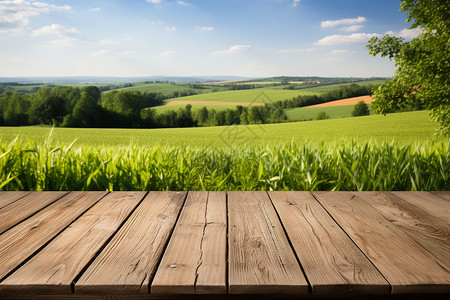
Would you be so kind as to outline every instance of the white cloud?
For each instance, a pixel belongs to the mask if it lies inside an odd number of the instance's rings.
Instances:
[[[72,46],[77,39],[69,37],[68,37],[60,39],[52,40],[49,41],[47,47],[51,49],[55,49],[63,47],[68,47]]]
[[[101,11],[101,8],[100,7],[96,7],[94,8],[90,8],[91,11]]]
[[[244,53],[253,48],[249,45],[236,45],[229,48],[229,49],[212,52],[211,55],[237,54]]]
[[[166,27],[166,31],[171,32],[175,32],[177,30],[175,26],[171,26],[173,27]]]
[[[192,6],[192,4],[187,2],[181,1],[177,1],[177,4],[183,6]]]
[[[42,28],[34,30],[33,31],[32,35],[34,36],[49,35],[55,35],[61,37],[73,37],[79,34],[80,33],[77,29],[73,28],[70,29],[58,24],[53,24],[51,25],[42,27]]]
[[[162,56],[167,56],[165,57],[169,56],[172,56],[176,54],[176,51],[171,50],[167,50],[159,54]]]
[[[364,17],[359,17],[351,19],[352,18],[349,18],[336,20],[332,20],[322,21],[321,23],[321,27],[323,28],[334,27],[344,25],[350,25],[359,24],[364,22],[368,20]]]
[[[214,31],[215,29],[214,27],[206,26],[198,26],[200,27],[195,27],[203,31]]]
[[[400,37],[407,39],[412,39],[418,37],[420,33],[420,29],[416,28],[412,29],[404,29],[399,32],[397,36]]]
[[[332,49],[331,54],[335,55],[348,54],[355,54],[355,52],[353,51],[351,51],[343,49],[339,49],[337,50],[333,50]]]
[[[98,43],[103,46],[115,45],[119,44],[119,42],[115,40],[107,39],[103,39]]]
[[[311,52],[315,50],[312,48],[305,48],[307,49],[302,48],[299,48],[295,49],[283,49],[276,51],[281,54],[287,54],[300,53]]]
[[[298,5],[300,1],[301,0],[293,0],[291,6],[294,7],[298,6]]]
[[[154,4],[159,4],[163,1],[161,0],[146,0],[146,2]]]
[[[370,38],[375,37],[379,37],[382,35],[373,33],[374,34],[362,33],[353,33],[355,34],[347,35],[333,35],[325,37],[314,43],[315,45],[324,46],[328,46],[342,44],[346,44],[363,43],[367,42]]]
[[[349,26],[340,28],[341,31],[350,32],[352,32],[360,30],[365,26],[362,25],[353,25]]]
[[[117,52],[104,49],[106,50],[102,50],[92,53],[92,55],[109,59],[119,59],[134,58],[135,52],[133,51],[129,51]]]
[[[31,18],[44,13],[49,13],[53,11],[71,10],[71,7],[67,5],[61,6],[39,2],[34,2],[22,0],[8,0],[6,1],[0,1],[0,33],[7,33],[13,35],[22,34],[26,30]]]

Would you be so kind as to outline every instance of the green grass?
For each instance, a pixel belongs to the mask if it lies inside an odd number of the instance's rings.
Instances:
[[[53,143],[51,139],[38,143],[15,141],[11,143],[0,143],[0,190],[445,190],[449,190],[450,142],[436,143],[425,143],[413,146],[408,145],[404,146],[394,143],[350,142],[333,145],[310,143],[290,143],[282,145],[271,145],[241,149],[196,149],[179,146],[130,146],[83,147]]]
[[[407,144],[433,141],[436,130],[436,123],[430,120],[428,113],[424,111],[419,111],[385,115],[374,115],[361,117],[275,124],[188,128],[150,129],[92,129],[54,128],[54,142],[69,144],[77,138],[76,144],[82,146],[110,146],[135,144],[141,146],[148,146],[161,145],[200,148],[211,146],[222,148],[234,147],[239,148],[244,148],[248,146],[274,146],[291,142],[293,140],[299,143],[306,142],[333,144],[352,139],[361,142],[375,141],[379,143],[394,141],[399,144]],[[0,135],[3,142],[8,143],[18,137],[23,140],[29,138],[41,142],[46,138],[50,131],[49,127],[0,127]]]
[[[345,105],[343,106],[319,107],[304,107],[288,109],[285,110],[289,120],[295,121],[296,120],[311,120],[316,119],[318,113],[323,112],[327,113],[330,117],[330,118],[351,117],[351,114],[354,109],[354,105]],[[369,104],[370,109],[371,104]]]
[[[369,80],[365,81],[360,81],[348,83],[331,84],[317,85],[312,87],[308,87],[301,90],[316,93],[323,93],[331,91],[342,87],[352,85],[350,84],[367,85],[374,85],[381,84],[385,82],[385,80]]]
[[[268,103],[280,100],[290,99],[299,95],[312,95],[316,93],[296,90],[281,90],[265,88],[260,88],[258,89],[244,90],[226,91],[213,93],[203,94],[196,95],[166,100],[168,101],[172,100],[177,101],[189,101],[193,103],[197,101],[229,102],[257,103]]]
[[[197,93],[211,93],[214,89],[219,90],[223,90],[223,88],[214,86],[202,85],[203,88],[197,89],[199,88],[193,88],[187,84],[182,84],[160,83],[143,83],[141,84],[137,84],[131,87],[127,87],[118,89],[116,90],[125,91],[131,91],[150,92],[163,93],[161,94],[168,95],[176,92],[193,91]]]
[[[278,124],[222,127],[142,130],[136,129],[83,129],[55,128],[50,136],[51,128],[39,127],[0,127],[0,190],[450,190],[450,140],[433,137],[436,127],[425,112],[409,112],[389,115]]]
[[[213,109],[217,111],[222,111],[228,109],[232,109],[232,110],[236,109],[236,105],[198,105],[194,104],[192,104],[192,111],[195,112],[199,110],[205,106],[210,110]],[[180,109],[185,109],[186,105],[166,105],[162,106],[152,107],[152,109],[153,109],[159,113],[163,113],[171,110],[176,111]]]

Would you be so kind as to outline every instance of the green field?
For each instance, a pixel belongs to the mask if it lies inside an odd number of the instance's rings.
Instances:
[[[118,89],[116,90],[123,91],[129,91],[152,92],[161,93],[167,95],[171,94],[175,92],[179,92],[192,91],[196,93],[210,93],[213,91],[217,90],[219,91],[225,89],[221,87],[212,86],[208,85],[198,85],[203,88],[193,88],[188,84],[183,84],[161,83],[143,83],[139,84],[136,84],[131,87],[127,87]]]
[[[232,110],[236,109],[236,105],[203,105],[201,104],[197,105],[193,102],[191,111],[195,112],[206,106],[209,110],[213,109],[217,111],[222,111],[228,109],[232,109]],[[153,109],[159,113],[163,113],[169,111],[177,111],[180,109],[185,109],[186,105],[165,105],[161,106],[158,106],[150,108]]]
[[[312,120],[316,119],[318,113],[323,112],[327,113],[332,119],[336,118],[347,117],[351,117],[351,114],[354,109],[354,105],[345,105],[341,106],[319,107],[302,107],[289,109],[285,109],[286,115],[287,113],[288,120],[294,121],[299,120]],[[371,104],[368,104],[369,108],[370,108]]]
[[[315,143],[325,143],[329,144],[352,139],[361,142],[371,141],[382,142],[395,142],[401,144],[420,143],[433,140],[437,124],[430,120],[428,112],[419,111],[385,115],[374,115],[361,117],[275,124],[188,128],[148,129],[94,129],[54,128],[54,142],[70,143],[77,139],[76,145],[95,146],[102,146],[128,145],[132,143],[140,146],[166,145],[171,146],[188,146],[194,148],[204,148],[210,146],[221,148],[233,147],[240,148],[250,146],[275,146],[293,141],[300,143],[307,141]],[[0,134],[2,141],[7,143],[18,137],[23,140],[30,138],[40,142],[46,139],[51,129],[47,127],[0,127]]]
[[[55,128],[53,134],[49,136],[52,129],[42,127],[0,128],[0,190],[449,190],[450,141],[433,137],[437,126],[429,118],[427,112],[408,112],[383,116],[378,115],[343,119],[263,125],[174,129],[83,129]]]
[[[331,91],[342,87],[352,85],[350,84],[367,85],[377,85],[385,82],[385,80],[369,80],[365,81],[359,81],[348,83],[325,84],[316,85],[316,86],[307,87],[300,90],[316,93],[323,93]]]
[[[267,103],[274,102],[280,100],[290,99],[297,96],[302,95],[313,95],[317,93],[295,90],[278,90],[267,88],[259,88],[261,89],[242,90],[226,91],[206,94],[202,94],[166,100],[169,101],[173,100],[176,101],[186,101],[195,102],[202,101],[225,102],[257,103]]]

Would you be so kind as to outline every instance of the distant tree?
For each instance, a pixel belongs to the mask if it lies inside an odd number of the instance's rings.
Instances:
[[[395,74],[390,81],[382,85],[375,90],[375,98],[372,107],[376,113],[385,113],[405,107],[418,102],[424,108],[431,111],[431,115],[441,125],[442,133],[450,133],[450,33],[450,6],[448,0],[401,0],[401,10],[408,14],[407,22],[413,22],[409,29],[420,29],[420,35],[407,43],[401,38],[387,35],[381,38],[375,37],[370,40],[367,46],[370,54],[374,56],[379,54],[390,59],[394,59],[397,69]]]
[[[323,120],[328,119],[331,117],[325,112],[319,112],[316,117],[317,120]]]
[[[9,98],[8,104],[4,113],[4,121],[5,125],[15,126],[28,125],[28,112],[30,105],[23,95],[18,94],[14,92]]]
[[[368,106],[364,101],[360,101],[354,106],[354,110],[352,111],[352,115],[353,117],[369,115],[370,113],[369,107]]]
[[[34,94],[34,98],[32,101],[30,112],[30,116],[32,119],[33,123],[43,124],[50,125],[58,125],[62,122],[65,115],[67,114],[66,109],[66,103],[65,99],[60,96],[51,88],[46,88],[44,89],[40,89],[38,92]]]
[[[209,114],[208,110],[205,106],[201,108],[198,113],[198,119],[201,125],[202,124],[206,124],[208,120],[208,114]]]

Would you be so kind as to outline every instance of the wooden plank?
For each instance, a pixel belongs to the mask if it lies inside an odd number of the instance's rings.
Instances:
[[[403,230],[394,224],[376,209],[351,192],[312,192],[315,196],[336,221],[346,232],[389,282],[392,287],[392,293],[450,293],[450,280],[448,266],[444,266],[426,251]]]
[[[96,255],[103,245],[119,227],[144,196],[146,192],[112,192],[101,200],[84,214],[24,265],[0,283],[0,292],[24,294],[71,294],[71,284],[85,267]]]
[[[450,223],[450,202],[440,197],[428,192],[418,192],[391,192],[395,195],[427,212],[427,213],[440,219],[447,223]]]
[[[0,220],[2,220],[0,223],[0,234],[12,227],[43,208],[48,205],[67,194],[69,192],[34,192],[0,209]]]
[[[312,294],[337,294],[341,295],[348,294],[388,294],[390,288],[388,283],[379,272],[335,222],[309,192],[268,192],[275,207],[312,288]]]
[[[111,293],[122,294],[149,293],[149,282],[155,273],[163,251],[166,245],[186,196],[186,192],[150,192],[116,235],[81,277],[75,285],[75,293],[94,293],[107,294]]]
[[[266,192],[228,192],[229,248],[229,294],[306,294],[308,290],[308,285],[289,243],[270,200]]]
[[[448,269],[450,265],[450,254],[449,256],[450,244],[449,236],[450,234],[450,225],[435,217],[430,215],[426,212],[389,192],[354,192],[358,197],[373,207],[389,221],[409,235],[411,239],[418,243],[418,247],[422,247],[422,251],[426,253]]]
[[[431,192],[431,193],[448,201],[450,201],[450,191],[435,191]]]
[[[22,191],[0,191],[0,209],[26,196],[32,192]]]
[[[152,294],[226,294],[226,194],[222,192],[190,192],[187,199],[170,241],[152,284],[151,289]]]
[[[106,194],[106,192],[71,192],[60,200],[55,202],[25,221],[0,236],[0,255],[1,259],[0,270],[0,280],[13,270],[51,239],[74,220]]]

